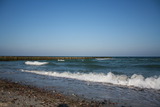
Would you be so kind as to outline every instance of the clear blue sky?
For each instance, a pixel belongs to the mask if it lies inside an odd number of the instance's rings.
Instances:
[[[0,55],[4,55],[39,56],[94,56],[160,56],[160,4],[159,0],[0,0]]]

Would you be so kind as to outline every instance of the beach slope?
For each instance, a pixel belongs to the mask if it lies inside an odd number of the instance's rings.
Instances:
[[[57,92],[52,92],[46,91],[43,89],[42,89],[35,87],[24,85],[17,83],[12,82],[5,80],[0,80],[0,107],[38,107],[107,107],[113,107],[117,106],[116,103],[111,102],[107,101],[100,102],[98,101],[93,101],[81,98],[79,98],[76,96],[67,96]]]

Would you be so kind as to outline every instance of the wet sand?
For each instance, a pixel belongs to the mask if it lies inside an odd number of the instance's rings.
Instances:
[[[122,105],[120,105],[117,103],[105,100],[103,101],[96,101],[77,97],[79,96],[73,96],[75,95],[70,96],[64,95],[55,91],[56,92],[47,91],[43,89],[31,86],[24,85],[17,83],[12,82],[7,80],[0,80],[0,107],[126,107]]]

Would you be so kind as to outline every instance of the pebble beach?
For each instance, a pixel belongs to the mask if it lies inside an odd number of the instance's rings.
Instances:
[[[47,91],[43,89],[31,86],[23,85],[19,83],[12,82],[7,80],[0,80],[0,107],[114,107],[121,106],[117,104],[117,103],[109,101],[100,101],[102,102],[97,101],[87,100],[88,99],[79,98],[76,96],[67,96],[57,92],[53,92]],[[124,107],[126,106],[122,106],[120,107]]]

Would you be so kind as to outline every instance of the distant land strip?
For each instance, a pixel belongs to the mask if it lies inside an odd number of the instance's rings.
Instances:
[[[65,60],[68,59],[87,59],[102,58],[112,58],[110,57],[56,57],[52,56],[54,57],[42,56],[0,56],[0,61],[10,61],[25,60],[56,60],[61,59]]]

